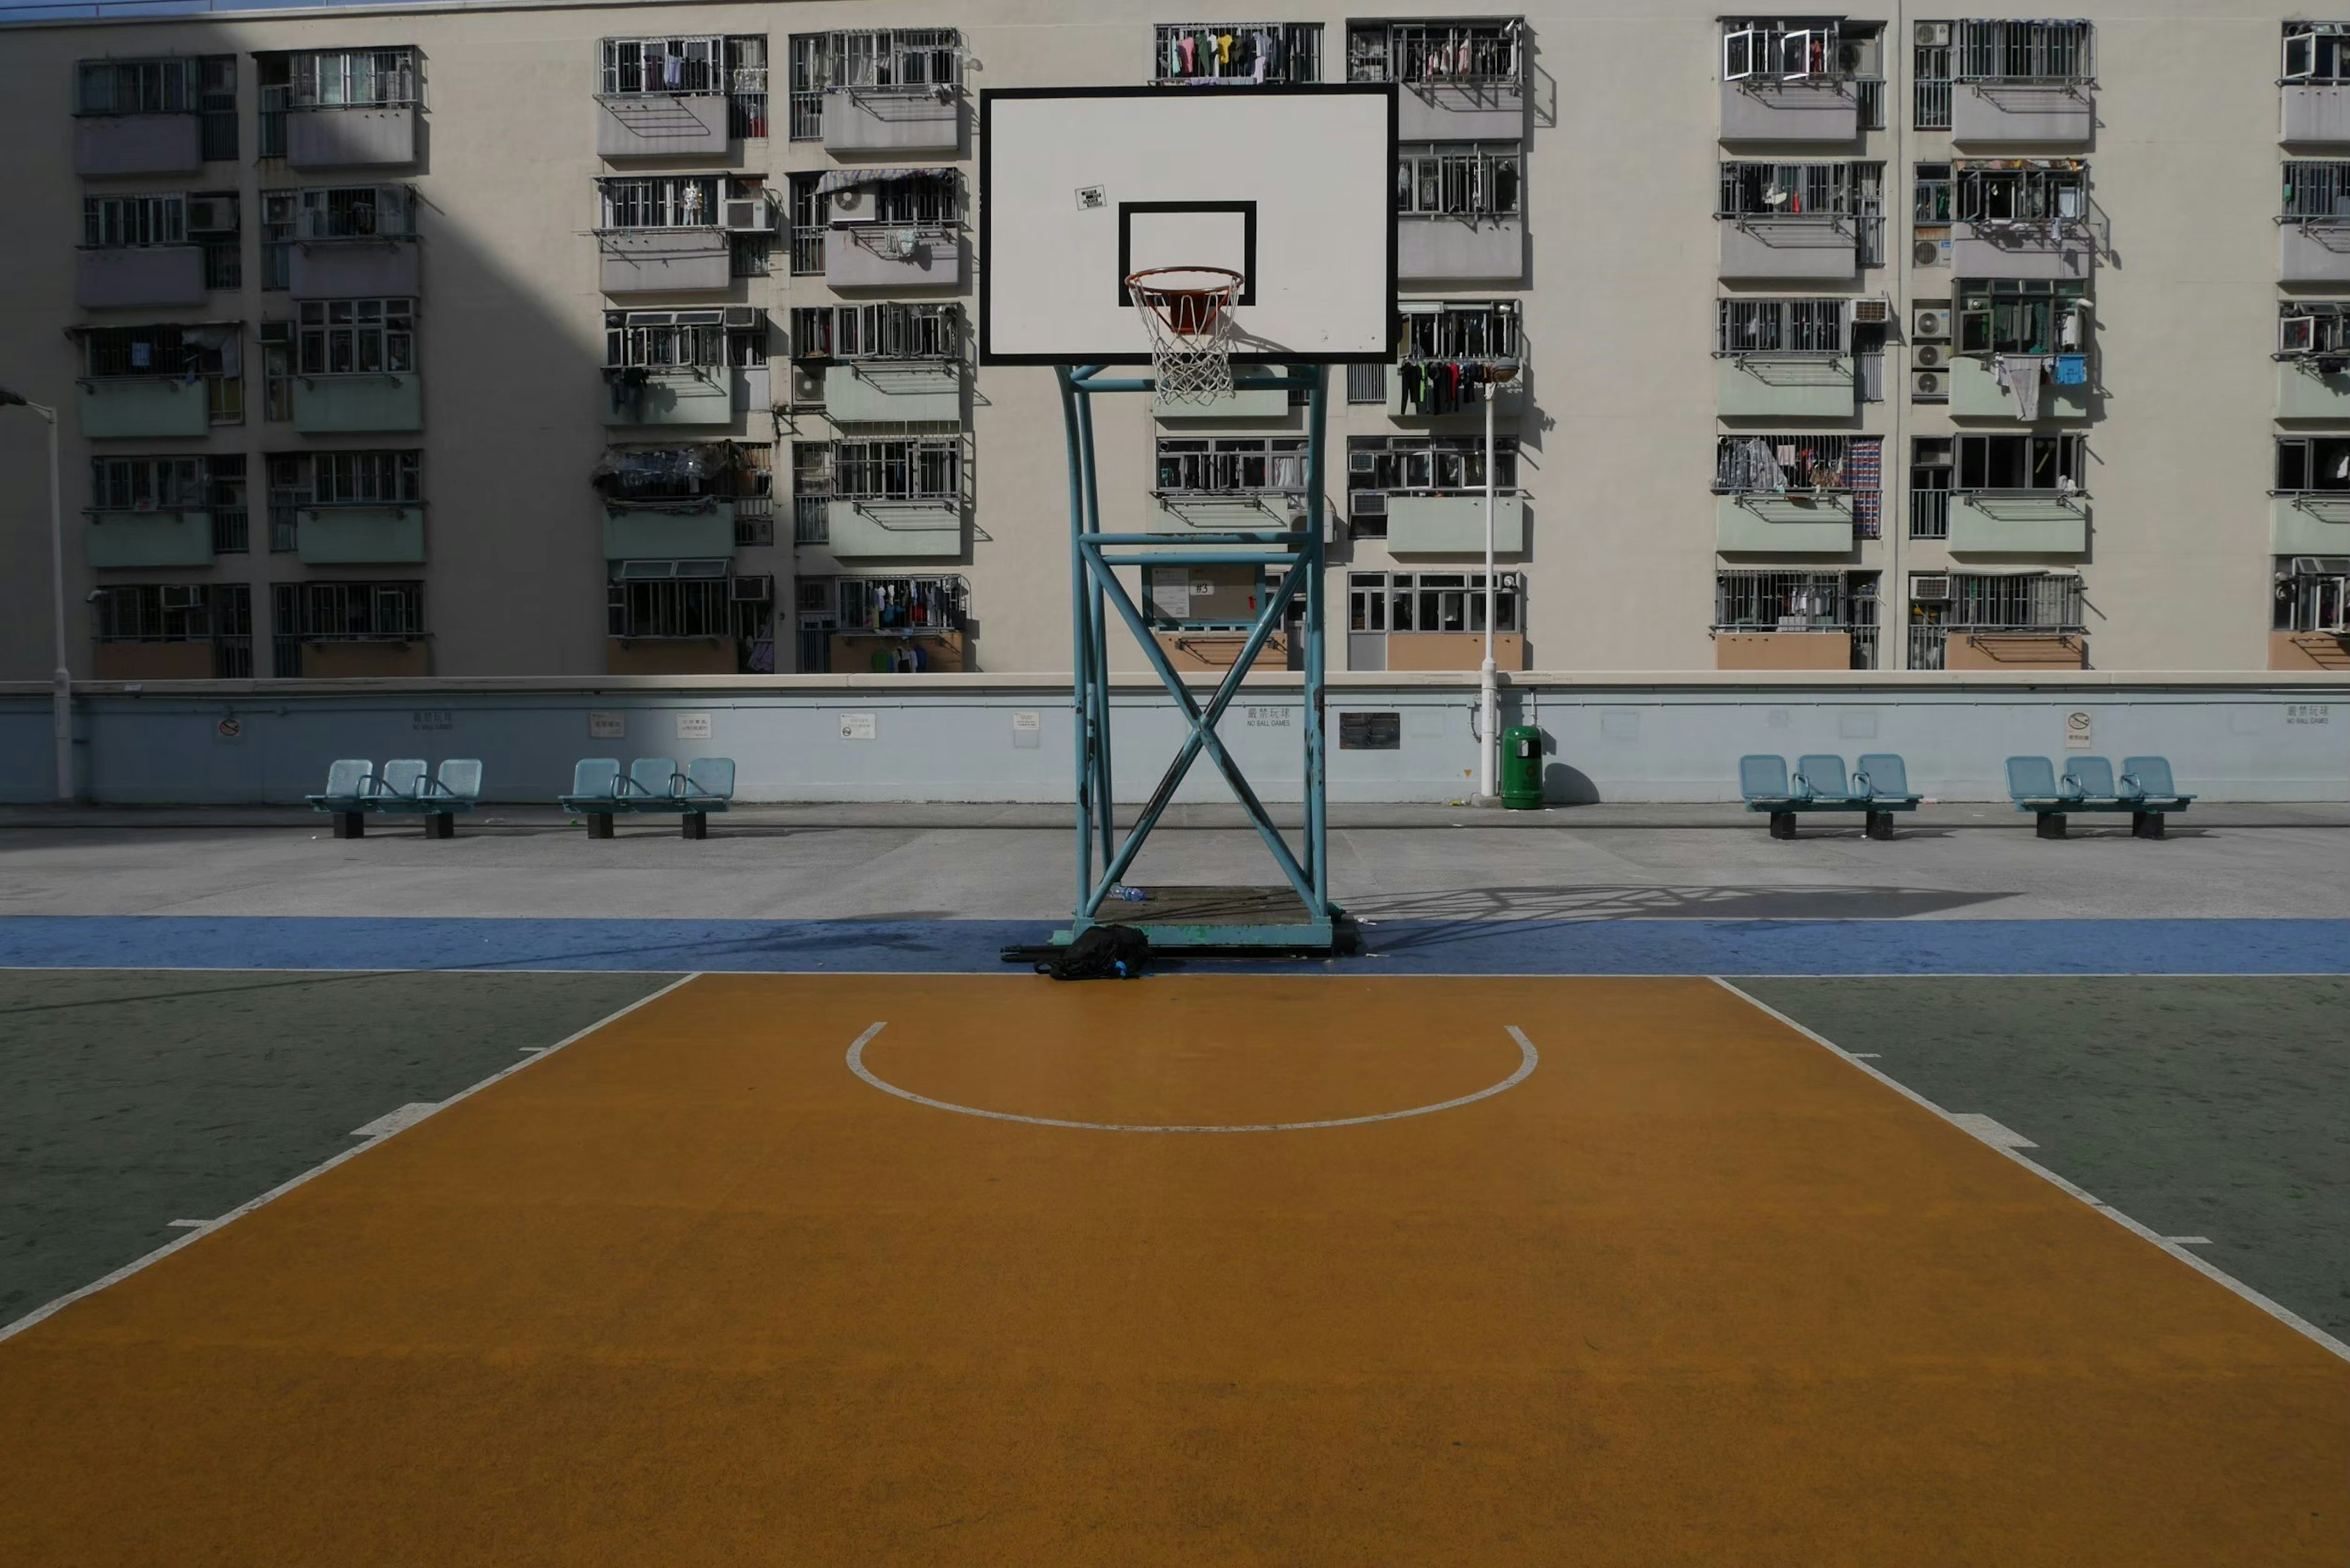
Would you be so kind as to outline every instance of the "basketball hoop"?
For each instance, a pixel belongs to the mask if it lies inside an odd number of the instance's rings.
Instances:
[[[1231,310],[1246,283],[1242,274],[1220,266],[1158,267],[1131,274],[1125,280],[1130,298],[1139,306],[1150,341],[1157,396],[1163,402],[1209,403],[1229,398],[1234,391],[1230,362],[1236,334]]]

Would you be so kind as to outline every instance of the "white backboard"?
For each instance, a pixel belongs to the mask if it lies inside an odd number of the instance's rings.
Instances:
[[[1235,362],[1387,362],[1395,352],[1395,89],[1384,84],[986,90],[980,95],[980,359],[1001,364],[1148,364],[1149,338],[1122,285],[1126,275],[1153,267],[1206,265],[1242,271],[1248,281],[1233,316],[1239,333]]]

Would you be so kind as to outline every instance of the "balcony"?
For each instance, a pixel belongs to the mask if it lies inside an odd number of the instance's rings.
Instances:
[[[1293,528],[1293,517],[1304,514],[1304,495],[1282,491],[1168,491],[1156,494],[1154,510],[1144,523],[1142,532],[1170,535],[1235,532],[1283,532]]]
[[[1840,492],[1800,493],[1719,493],[1716,504],[1717,552],[1783,555],[1846,555],[1856,547],[1855,513],[1851,494]]]
[[[2051,493],[1996,492],[1953,492],[1950,502],[1948,547],[1953,553],[2081,554],[2085,551],[2088,518],[2085,499]]]
[[[1787,670],[1841,671],[1852,669],[1854,635],[1850,628],[1790,631],[1717,631],[1714,636],[1716,669],[1727,670]]]
[[[1960,145],[2085,146],[2094,139],[2095,102],[2093,88],[2087,82],[1958,82],[1952,88],[1950,137]]]
[[[313,106],[292,109],[286,117],[286,161],[297,170],[396,167],[415,163],[418,154],[418,111],[412,107],[357,107]]]
[[[2350,144],[2350,86],[2335,83],[2323,84],[2287,82],[2282,88],[2280,142],[2293,147]]]
[[[292,379],[293,423],[296,431],[304,434],[416,431],[422,429],[421,373],[413,372],[363,372],[340,375],[296,376]]]
[[[1285,419],[1290,411],[1288,389],[1251,387],[1248,369],[1234,370],[1235,387],[1232,394],[1211,400],[1197,402],[1169,400],[1154,390],[1152,408],[1155,419],[1163,421],[1275,420]]]
[[[1720,140],[1780,143],[1851,143],[1859,137],[1858,88],[1851,79],[1773,81],[1749,78],[1721,82]]]
[[[825,94],[822,117],[823,140],[827,152],[919,152],[953,155],[961,149],[963,106],[959,89],[941,88],[833,88]]]
[[[336,505],[297,509],[296,541],[299,560],[307,565],[420,563],[425,559],[424,511],[421,506]]]
[[[2350,372],[2324,369],[2323,361],[2313,356],[2296,356],[2277,359],[2274,418],[2284,421],[2302,420],[2350,421]]]
[[[2004,630],[1990,628],[1964,628],[1944,631],[1935,626],[1913,627],[1912,668],[1959,670],[2064,669],[2080,670],[2087,667],[2086,639],[2080,633],[2043,630]]]
[[[603,549],[607,560],[651,559],[731,558],[735,549],[735,505],[732,501],[712,500],[679,502],[661,506],[605,506],[603,523]]]
[[[102,249],[84,248],[77,253],[77,304],[88,308],[194,306],[206,301],[203,248],[195,245],[163,245]]]
[[[1993,365],[1985,359],[1964,355],[1952,358],[1949,364],[1950,412],[1954,418],[2020,420],[2013,392],[1998,383]],[[2089,387],[2085,382],[2068,386],[2043,379],[2039,389],[2037,421],[2076,421],[2089,418]]]
[[[2271,555],[2350,556],[2350,492],[2323,493],[2273,493],[2271,504]]]
[[[82,435],[90,439],[203,437],[210,431],[209,386],[203,379],[129,376],[86,379],[79,382],[79,425]]]
[[[2287,221],[2279,225],[2279,281],[2285,283],[2350,283],[2350,219]]]
[[[738,391],[748,395],[746,370],[707,366],[633,368],[629,370],[606,369],[608,393],[601,421],[606,427],[732,425],[738,409]],[[764,366],[756,368],[763,381]]]
[[[412,235],[302,240],[289,245],[288,290],[293,298],[413,298],[421,294],[421,248]]]
[[[1849,355],[1749,353],[1717,357],[1717,413],[1723,418],[1851,418],[1856,410],[1856,361]]]
[[[2098,248],[2095,237],[2085,225],[2067,223],[1960,223],[1952,224],[1951,274],[1959,278],[2079,280],[2091,276]]]
[[[1399,421],[1461,420],[1482,422],[1484,410],[1482,390],[1473,388],[1461,397],[1457,406],[1440,412],[1407,406],[1403,372],[1406,367],[1416,362],[1409,360],[1388,369],[1385,410],[1389,417]],[[1527,400],[1527,378],[1521,366],[1518,375],[1499,385],[1493,402],[1496,421],[1514,420],[1523,413]]]
[[[602,159],[654,158],[722,158],[729,151],[729,99],[722,94],[626,93],[598,95],[597,152]]]
[[[1850,281],[1858,271],[1857,229],[1852,218],[1832,215],[1747,216],[1720,219],[1720,275],[1723,279]]]
[[[724,291],[731,284],[730,243],[725,233],[714,227],[613,231],[601,235],[601,289],[608,294]]]
[[[824,372],[825,412],[838,423],[961,422],[962,413],[961,372],[949,362],[871,359],[827,364]]]
[[[1399,140],[1405,142],[1424,141],[1510,140],[1523,138],[1526,130],[1525,92],[1521,81],[1503,77],[1488,81],[1408,81],[1399,87]]]
[[[1404,493],[1389,493],[1387,502],[1388,527],[1386,547],[1390,556],[1430,554],[1482,556],[1485,535],[1485,501],[1482,494]],[[1525,500],[1522,493],[1497,492],[1494,501],[1494,535],[1496,554],[1523,554],[1526,547]]]
[[[959,288],[962,280],[960,230],[948,226],[835,225],[824,248],[824,272],[827,284],[836,288]]]
[[[959,556],[962,548],[962,518],[960,502],[952,499],[909,500],[836,497],[827,502],[826,525],[828,552],[836,557],[940,557]]]
[[[193,174],[203,168],[200,115],[190,112],[81,117],[75,119],[75,172],[84,176]]]
[[[1515,215],[1472,217],[1402,217],[1398,219],[1398,273],[1400,279],[1414,283],[1435,284],[1517,280],[1524,272],[1524,236],[1523,220]]]
[[[161,510],[152,512],[94,511],[86,514],[85,555],[92,569],[210,566],[214,559],[212,518],[208,511]]]

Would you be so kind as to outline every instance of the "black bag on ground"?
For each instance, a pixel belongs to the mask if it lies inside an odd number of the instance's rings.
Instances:
[[[1051,960],[1035,964],[1035,971],[1060,981],[1139,978],[1149,955],[1149,943],[1144,932],[1123,926],[1099,925],[1087,928]]]

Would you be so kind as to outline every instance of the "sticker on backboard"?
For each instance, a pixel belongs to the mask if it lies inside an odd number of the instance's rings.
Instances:
[[[1101,185],[1088,185],[1077,188],[1076,194],[1076,207],[1081,211],[1091,211],[1104,208],[1107,205],[1106,187]]]
[[[676,738],[682,740],[707,740],[712,738],[712,719],[709,713],[681,713],[676,716]]]

